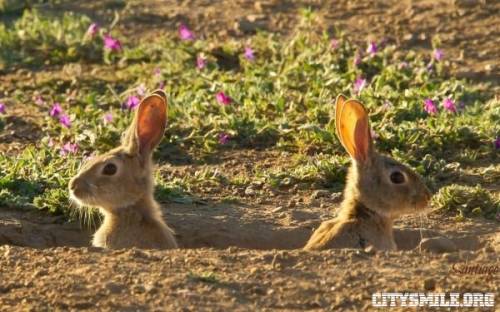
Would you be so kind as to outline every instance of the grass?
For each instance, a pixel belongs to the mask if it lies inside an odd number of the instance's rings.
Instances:
[[[86,33],[92,19],[83,15],[51,15],[34,10],[25,10],[23,14],[0,27],[0,70],[10,73],[19,68],[56,70],[58,64],[65,64],[61,77],[43,76],[34,84],[0,85],[1,102],[6,102],[7,115],[0,115],[0,130],[6,126],[15,107],[36,112],[41,139],[27,144],[23,152],[0,154],[0,206],[40,208],[55,213],[71,214],[66,191],[69,178],[75,174],[82,160],[92,153],[104,151],[114,146],[132,118],[132,112],[122,106],[129,96],[140,96],[139,90],[151,91],[163,85],[169,99],[169,120],[167,133],[156,155],[160,162],[167,160],[169,150],[181,151],[199,163],[223,151],[263,148],[287,152],[293,156],[294,165],[257,170],[253,177],[233,176],[207,169],[192,176],[174,179],[157,174],[157,197],[161,200],[190,201],[190,190],[200,185],[245,185],[264,183],[270,187],[297,184],[311,188],[341,189],[344,182],[347,158],[334,132],[331,120],[334,99],[339,92],[360,99],[369,109],[378,149],[407,163],[424,176],[434,191],[451,183],[462,183],[467,190],[472,186],[460,176],[477,163],[493,164],[479,185],[470,192],[484,199],[471,209],[480,208],[485,216],[492,217],[500,211],[491,196],[497,196],[483,187],[498,178],[498,152],[492,143],[500,133],[500,103],[480,86],[449,76],[447,60],[437,61],[429,54],[404,51],[393,45],[380,45],[374,56],[364,52],[367,47],[355,45],[341,33],[329,34],[316,32],[313,12],[304,11],[302,21],[291,36],[284,37],[271,33],[259,33],[245,41],[232,39],[221,43],[216,37],[184,42],[172,34],[165,34],[152,41],[129,42],[110,25],[101,25],[100,31],[92,38]],[[459,210],[459,202],[450,201],[455,185],[438,192],[436,204],[446,210]],[[109,32],[122,41],[123,50],[112,52],[103,47],[102,35]],[[72,121],[68,129],[48,113],[57,101]],[[438,114],[430,115],[424,110],[424,99],[432,99],[438,108]],[[448,97],[458,105],[456,114],[446,111],[441,104]],[[222,91],[233,99],[229,105],[218,104],[215,95]],[[63,155],[60,150],[65,143],[77,144],[78,152]],[[247,60],[243,54],[245,46],[251,46],[256,56],[255,60]],[[201,54],[207,58],[207,66],[201,70],[196,67],[196,60]],[[366,79],[366,87],[356,93],[354,86],[356,79]],[[332,48],[331,37],[338,39],[338,47]],[[112,122],[104,122],[105,113],[113,116]],[[221,135],[228,135],[228,142],[220,142]]]

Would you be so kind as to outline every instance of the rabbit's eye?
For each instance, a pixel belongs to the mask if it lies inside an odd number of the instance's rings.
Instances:
[[[401,184],[405,182],[405,177],[402,173],[398,171],[395,171],[390,174],[390,179],[392,183],[397,184]]]
[[[107,163],[102,170],[102,174],[105,175],[111,176],[115,174],[117,171],[117,167],[116,165],[112,163]]]

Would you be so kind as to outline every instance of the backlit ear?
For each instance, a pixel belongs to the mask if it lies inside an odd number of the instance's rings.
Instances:
[[[341,141],[341,139],[339,130],[340,124],[340,117],[342,108],[347,99],[346,98],[343,94],[339,94],[336,99],[335,104],[335,124],[337,135]]]
[[[142,154],[146,154],[151,153],[154,148],[159,144],[163,136],[166,125],[167,106],[166,99],[156,94],[152,94],[144,99],[138,108],[136,129],[137,137],[139,144],[139,152]]]
[[[161,91],[162,93],[155,92],[143,99],[138,108],[134,119],[128,131],[125,135],[123,143],[131,154],[149,155],[162,139],[166,125],[167,113],[166,95]]]
[[[165,102],[166,104],[167,100],[166,92],[161,89],[156,89],[158,90],[153,91],[152,95],[153,94],[160,96]]]
[[[369,118],[366,110],[362,104],[355,100],[348,100],[343,105],[340,113],[339,124],[337,128],[340,135],[343,146],[353,159],[360,163],[367,163],[370,159],[373,153],[372,146],[372,142],[369,125]]]

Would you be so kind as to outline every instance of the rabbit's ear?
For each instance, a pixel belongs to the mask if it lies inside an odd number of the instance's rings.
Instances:
[[[124,143],[127,147],[130,153],[135,154],[140,154],[144,156],[149,155],[162,139],[166,125],[167,113],[167,109],[166,96],[158,94],[156,92],[151,95],[147,96],[140,104],[133,122],[129,129],[129,130],[124,139]]]
[[[366,110],[362,104],[355,100],[348,100],[343,104],[340,114],[339,126],[337,128],[340,135],[343,146],[353,159],[360,163],[366,164],[371,158],[373,152],[372,147],[372,140],[369,125],[369,118]]]
[[[159,95],[165,102],[166,104],[167,100],[167,97],[166,92],[161,89],[154,90],[152,94]]]
[[[343,94],[339,94],[336,99],[335,104],[335,124],[337,135],[340,140],[342,140],[341,136],[340,135],[340,117],[343,106],[347,99]]]

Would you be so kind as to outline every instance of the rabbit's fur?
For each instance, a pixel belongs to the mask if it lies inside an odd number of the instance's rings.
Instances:
[[[94,236],[92,246],[116,249],[135,247],[139,248],[164,249],[177,247],[172,231],[163,220],[161,210],[153,196],[154,187],[152,153],[161,140],[166,126],[167,106],[165,92],[158,90],[144,99],[140,104],[130,127],[123,137],[122,145],[102,155],[94,157],[85,163],[77,175],[71,179],[69,186],[71,198],[81,205],[98,207],[104,216],[104,221]]]
[[[344,192],[344,197],[339,214],[336,218],[322,223],[318,229],[314,232],[304,248],[308,250],[316,250],[334,248],[364,248],[370,246],[380,250],[397,250],[393,235],[393,221],[401,215],[422,212],[427,206],[431,195],[420,176],[406,166],[391,158],[377,153],[373,145],[370,132],[368,115],[364,107],[360,102],[353,100],[348,100],[340,94],[336,102],[335,114],[337,134],[342,144],[351,157],[352,163],[348,173],[346,186]]]

